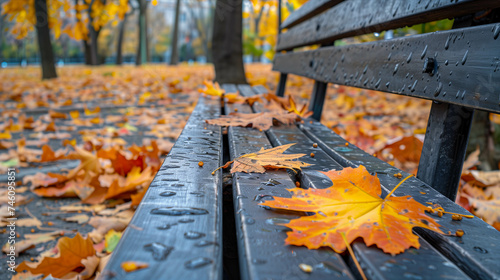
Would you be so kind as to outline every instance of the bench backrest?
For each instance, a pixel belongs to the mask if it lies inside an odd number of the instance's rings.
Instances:
[[[455,20],[454,29],[450,30],[366,43],[340,46],[334,46],[334,40],[365,34],[384,31],[447,18],[455,18],[485,11],[481,16],[486,16],[500,6],[499,0],[355,0],[340,1],[310,0],[291,15],[281,24],[273,70],[281,72],[277,95],[283,95],[287,74],[291,73],[316,80],[310,103],[310,110],[314,111],[313,119],[320,119],[328,83],[351,86],[426,99],[435,101],[432,106],[417,177],[435,188],[450,199],[455,197],[465,154],[474,108],[500,114],[500,23],[491,23],[463,28]],[[292,51],[297,48],[320,44],[318,49],[307,51]]]

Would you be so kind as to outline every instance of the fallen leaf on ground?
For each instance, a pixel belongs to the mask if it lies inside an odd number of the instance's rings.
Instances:
[[[43,233],[33,234],[26,234],[24,235],[24,239],[16,242],[15,245],[15,252],[16,256],[21,253],[33,247],[38,244],[47,242],[56,239],[61,233],[61,231],[56,231],[54,232]],[[3,252],[7,254],[10,250],[10,244],[6,243],[2,249]]]
[[[275,119],[286,125],[294,123],[297,118],[297,114],[283,113],[279,113],[263,112],[261,113],[252,113],[248,114],[242,113],[232,113],[228,115],[222,116],[218,119],[214,119],[206,120],[207,123],[210,124],[222,126],[238,126],[245,127],[250,126],[254,128],[263,130],[267,130],[272,127],[273,123],[273,119]]]
[[[494,226],[500,231],[500,199],[485,200],[479,199],[474,198],[466,194],[462,194],[462,196],[465,196],[468,200],[470,204],[473,208],[473,213],[478,216],[482,217],[486,222]]]
[[[286,244],[305,246],[312,250],[326,245],[339,253],[346,251],[346,245],[341,236],[344,232],[349,243],[359,237],[363,238],[367,246],[375,245],[387,253],[398,254],[411,247],[419,248],[418,236],[412,233],[412,228],[421,227],[442,233],[437,223],[425,213],[427,207],[413,200],[412,196],[396,197],[392,196],[392,192],[382,200],[380,182],[377,176],[370,175],[364,166],[356,168],[345,168],[340,171],[333,170],[323,173],[333,181],[333,186],[325,189],[288,189],[292,194],[292,198],[275,197],[273,201],[265,201],[263,205],[279,209],[317,213],[311,216],[304,216],[289,222],[286,226],[294,230],[287,234]]]
[[[295,170],[296,169],[300,170],[303,167],[312,166],[310,164],[299,161],[294,161],[294,160],[306,155],[304,154],[284,154],[282,153],[296,143],[292,143],[290,144],[284,145],[269,149],[261,148],[260,152],[254,153],[246,154],[226,163],[222,168],[228,168],[232,163],[231,173],[239,172],[252,173],[263,173],[270,168],[283,168]]]
[[[111,253],[116,247],[122,235],[122,232],[118,232],[112,229],[105,234],[105,244],[106,252]]]
[[[78,214],[80,215],[76,215],[69,217],[63,219],[66,221],[71,222],[75,222],[79,224],[82,224],[88,222],[90,218],[88,215],[82,214]]]
[[[74,238],[64,237],[58,240],[57,247],[59,252],[56,257],[44,257],[39,263],[33,263],[24,261],[17,267],[16,271],[21,272],[26,270],[34,274],[42,274],[47,275],[51,274],[53,277],[60,278],[78,269],[85,269],[85,265],[81,262],[84,260],[95,255],[95,252],[92,241],[88,238],[84,239],[78,232]]]

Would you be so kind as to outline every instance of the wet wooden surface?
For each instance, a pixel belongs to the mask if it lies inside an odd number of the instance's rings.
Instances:
[[[177,141],[150,186],[146,194],[102,274],[102,279],[222,279],[222,237],[221,206],[222,190],[221,173],[219,170],[213,177],[210,173],[222,164],[222,135],[220,127],[205,124],[205,119],[216,118],[220,115],[220,100],[202,97]],[[123,261],[133,261],[147,263],[147,268],[127,273],[120,267]],[[204,162],[203,168],[198,165],[199,160]]]

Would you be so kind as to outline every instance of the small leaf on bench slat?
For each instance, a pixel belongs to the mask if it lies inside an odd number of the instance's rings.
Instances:
[[[311,166],[309,164],[293,160],[307,155],[305,154],[282,154],[294,143],[268,149],[261,148],[261,150],[255,153],[250,153],[243,155],[228,162],[222,167],[227,168],[232,163],[231,173],[239,172],[252,173],[264,173],[268,169],[284,168],[294,170],[299,170],[303,167]]]

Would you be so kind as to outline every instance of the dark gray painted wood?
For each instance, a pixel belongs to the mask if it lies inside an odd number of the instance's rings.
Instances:
[[[263,86],[261,85],[255,85],[257,86],[253,86],[252,88],[256,95],[257,94],[262,94],[269,93],[269,90]]]
[[[305,21],[321,13],[343,1],[344,0],[314,0],[312,1],[308,1],[297,10],[290,14],[286,20],[281,24],[281,29],[285,28],[289,28]]]
[[[310,102],[309,103],[309,110],[313,112],[312,118],[319,121],[321,117],[322,112],[325,98],[328,84],[323,82],[315,81],[313,91]]]
[[[424,238],[436,249],[474,279],[500,279],[500,267],[497,263],[500,259],[500,232],[476,217],[472,219],[464,219],[460,221],[452,221],[450,215],[446,215],[441,218],[436,217],[437,221],[443,226],[442,231],[454,233],[457,229],[465,230],[465,235],[459,238],[458,237],[442,235],[418,228],[414,230]],[[401,180],[393,176],[399,172],[405,178],[408,174],[366,153],[352,144],[345,146],[346,141],[328,128],[316,122],[310,123],[306,122],[299,127],[310,139],[317,143],[322,149],[343,166],[356,167],[363,164],[368,171],[377,173],[383,187],[384,196]],[[471,214],[464,209],[445,197],[423,182],[416,178],[409,178],[394,194],[398,196],[411,195],[416,200],[421,203],[431,202],[440,204],[446,211],[463,214]],[[449,266],[449,262],[434,262],[427,264],[432,266],[418,274],[432,278],[432,273],[441,275],[440,269]]]
[[[421,249],[410,249],[400,254],[393,256],[386,254],[381,250],[375,247],[366,247],[364,243],[356,242],[353,243],[353,248],[358,259],[368,277],[372,279],[401,279],[403,274],[409,277],[428,279],[469,279],[458,267],[450,262],[435,249],[423,239],[420,239]],[[331,182],[321,174],[313,170],[318,170],[327,171],[332,169],[341,170],[343,167],[332,159],[320,148],[313,148],[313,142],[296,127],[292,129],[283,127],[278,127],[269,129],[268,134],[273,145],[283,145],[292,142],[298,143],[290,148],[290,153],[314,153],[315,157],[304,161],[315,165],[304,170],[301,175],[301,179],[303,187],[318,188],[325,188],[331,186]],[[439,269],[439,275],[429,268],[430,265],[437,265],[435,269]],[[399,196],[408,194],[402,191],[397,194]],[[383,190],[383,196],[387,195],[387,191]],[[410,187],[417,187],[418,185],[414,183]],[[355,267],[350,268],[355,270]]]
[[[476,12],[500,7],[500,1],[494,0],[458,0],[454,1],[444,0],[407,1],[395,0],[354,0],[342,2],[326,12],[300,24],[281,34],[278,39],[277,51],[288,50],[305,45],[329,43],[337,39],[398,28],[443,19],[456,17]]]
[[[431,109],[417,175],[419,179],[431,186],[445,196],[454,201],[456,196],[464,162],[474,111],[475,110],[461,106],[443,103],[433,103]]]
[[[157,174],[102,274],[102,279],[222,279],[222,266],[221,177],[220,171],[213,177],[210,173],[222,163],[222,136],[220,127],[207,125],[204,120],[218,117],[220,113],[220,100],[201,97],[186,126]],[[125,274],[120,265],[123,261],[135,261],[148,263],[150,267]],[[156,259],[146,245],[156,243],[154,247],[158,252],[172,250],[164,260]],[[203,167],[198,166],[199,161],[205,162]],[[188,267],[193,266],[200,265],[197,269]],[[168,197],[167,192],[174,193]],[[162,212],[172,215],[160,214]]]
[[[451,263],[440,253],[427,242],[421,238],[421,247],[419,250],[415,249],[410,249],[399,255],[393,256],[384,253],[380,249],[373,247],[366,247],[364,243],[354,242],[353,248],[358,259],[360,261],[364,271],[370,279],[399,279],[403,278],[426,279],[470,279],[457,266]],[[331,180],[314,170],[327,171],[333,169],[339,170],[344,167],[334,159],[320,147],[314,148],[313,141],[296,126],[279,126],[273,127],[266,132],[274,146],[292,143],[298,143],[289,149],[291,153],[304,153],[308,154],[315,153],[314,157],[301,158],[302,161],[315,165],[303,169],[300,176],[302,188],[325,188],[331,186]],[[253,104],[254,111],[259,111],[264,110],[260,104]],[[389,188],[395,186],[385,187],[383,186],[383,195],[387,195]],[[341,145],[346,150],[345,139]],[[314,123],[327,129],[329,129],[318,123]],[[397,196],[404,195],[400,191]],[[415,182],[411,187],[416,187]],[[439,273],[432,270],[438,269]],[[357,268],[351,267],[352,271]]]
[[[500,31],[500,23],[453,30],[369,43],[334,47],[326,47],[311,51],[281,54],[276,54],[273,70],[300,75],[320,81],[364,88],[417,97],[500,113],[500,40],[498,35]]]
[[[241,279],[325,279],[334,277],[340,279],[354,279],[341,257],[329,249],[309,250],[305,247],[289,246],[284,244],[287,228],[278,224],[299,217],[295,214],[278,211],[265,210],[258,204],[272,195],[290,197],[290,193],[285,189],[295,187],[287,172],[283,170],[277,170],[259,174],[233,173],[233,185],[236,225],[239,244],[238,249],[240,256]],[[231,159],[247,153],[255,152],[263,148],[272,148],[270,143],[265,133],[251,128],[230,127],[228,131]],[[252,111],[248,105],[238,104],[226,104],[226,111],[229,112],[238,107],[238,112],[251,113]],[[302,263],[313,266],[313,273],[306,273],[301,271],[298,265]],[[242,95],[253,94],[251,87],[239,85]]]
[[[280,73],[280,76],[278,85],[276,93],[277,96],[282,97],[284,96],[285,91],[286,87],[287,75],[286,73]]]

